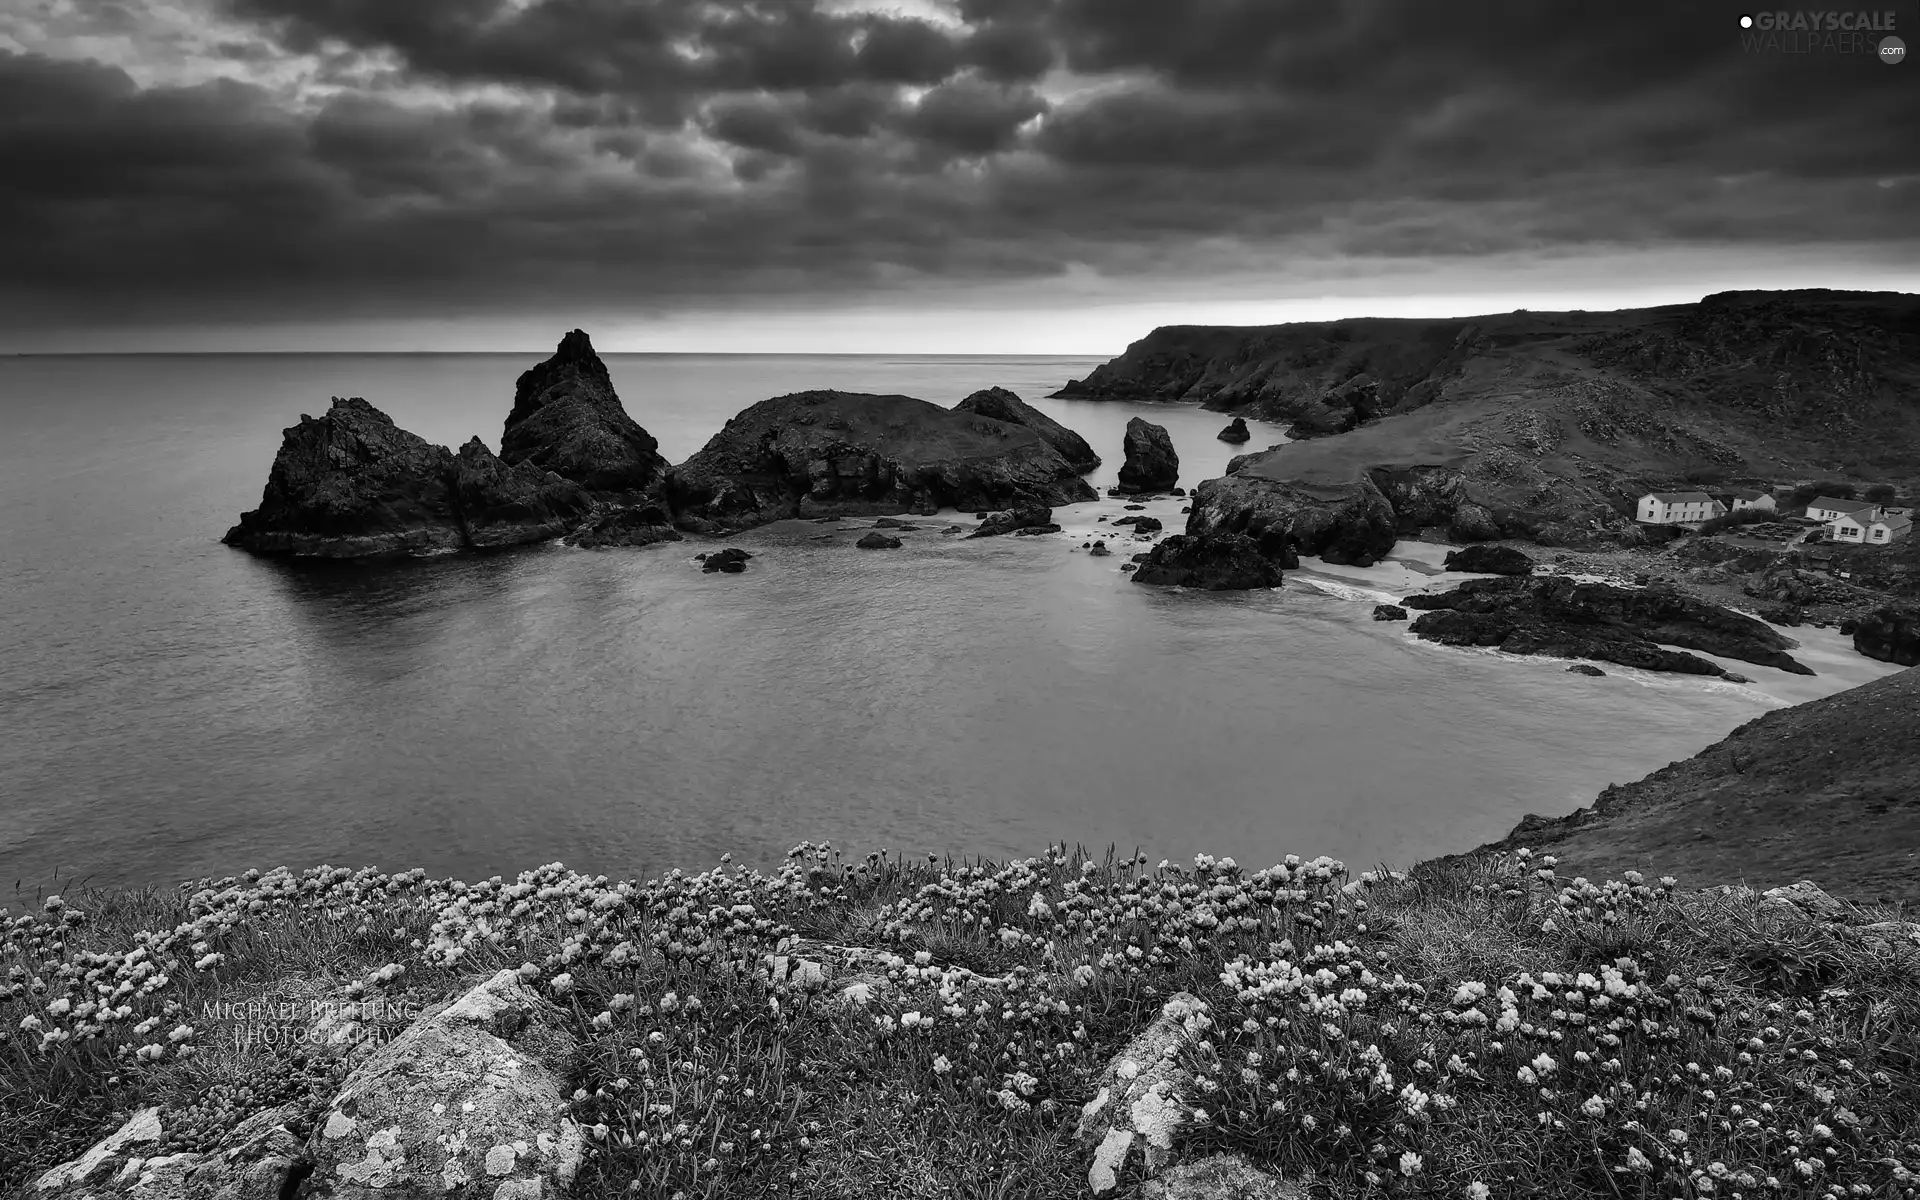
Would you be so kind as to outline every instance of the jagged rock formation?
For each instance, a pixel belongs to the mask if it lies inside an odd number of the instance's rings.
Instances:
[[[1154,547],[1141,562],[1132,579],[1135,583],[1187,587],[1205,590],[1242,590],[1280,587],[1283,579],[1281,565],[1262,551],[1259,542],[1244,535],[1228,533],[1204,537],[1172,535]]]
[[[1125,460],[1119,472],[1119,491],[1124,494],[1132,494],[1167,491],[1178,482],[1178,460],[1167,429],[1135,417],[1128,422],[1123,441]]]
[[[1528,815],[1496,848],[1526,847],[1556,855],[1561,873],[1609,880],[1630,869],[1675,874],[1687,888],[1745,884],[1762,889],[1817,877],[1830,891],[1862,901],[1920,902],[1920,737],[1913,736],[1915,716],[1920,713],[1920,669],[1910,669],[1821,699],[1765,713],[1703,751],[1624,786],[1608,786],[1591,806],[1557,819]]]
[[[1059,527],[1053,524],[1051,508],[1044,505],[1028,504],[1007,510],[987,513],[981,520],[981,524],[968,534],[970,539],[1005,535],[1031,529],[1045,529],[1050,532],[1057,531]]]
[[[311,557],[344,558],[426,554],[466,548],[492,548],[556,538],[585,519],[592,504],[578,485],[526,463],[508,465],[474,438],[457,455],[396,426],[389,417],[362,398],[334,399],[329,411],[319,418],[303,415],[299,424],[285,430],[259,508],[244,514],[222,541],[258,553]]]
[[[1235,417],[1217,436],[1218,440],[1232,444],[1243,444],[1250,440],[1251,434],[1243,417]]]
[[[1663,588],[1634,589],[1599,583],[1577,583],[1565,577],[1498,577],[1470,580],[1445,593],[1407,597],[1404,606],[1425,611],[1410,626],[1416,635],[1441,644],[1496,647],[1510,653],[1599,660],[1649,670],[1720,676],[1727,673],[1714,663],[1666,646],[1678,646],[1808,676],[1814,673],[1787,653],[1795,643],[1759,620]]]
[[[1443,562],[1443,570],[1510,576],[1526,576],[1533,572],[1535,564],[1533,559],[1515,548],[1501,546],[1474,545],[1447,553]]]
[[[1004,421],[1032,429],[1079,472],[1091,471],[1099,466],[1102,461],[1083,437],[1030,405],[1009,389],[994,387],[974,392],[955,406],[955,410]]]
[[[567,544],[584,548],[637,547],[683,540],[682,534],[673,527],[671,515],[659,504],[644,504],[635,507],[612,509],[566,537]]]
[[[1228,471],[1309,489],[1329,508],[1353,507],[1367,478],[1386,500],[1388,524],[1402,534],[1430,527],[1459,542],[1514,538],[1570,548],[1649,544],[1663,536],[1631,521],[1634,498],[1657,487],[1695,487],[1718,474],[1793,478],[1823,471],[1837,458],[1864,476],[1905,469],[1920,447],[1920,296],[1814,291],[1710,295],[1698,304],[1604,313],[1517,313],[1441,321],[1359,320],[1253,328],[1163,327],[1058,394],[1091,399],[1181,400],[1291,423],[1292,444],[1235,459]]]
[[[667,466],[654,438],[627,414],[614,389],[606,366],[593,349],[587,334],[577,329],[566,334],[552,357],[522,374],[516,384],[514,402],[503,429],[501,458],[512,464],[526,462],[574,481],[601,498],[636,499],[657,483]]]
[[[1920,665],[1920,609],[1885,605],[1859,621],[1852,634],[1855,649],[1869,658],[1909,666]],[[1913,736],[1920,736],[1919,730]]]
[[[1320,556],[1330,564],[1370,566],[1390,552],[1396,541],[1393,510],[1377,487],[1364,475],[1346,488],[1315,487],[1266,476],[1254,468],[1203,482],[1195,489],[1185,533],[1203,537],[1234,532],[1260,538],[1270,536],[1291,543],[1298,554]]]
[[[1064,504],[1097,498],[1071,464],[1033,430],[998,420],[950,410],[907,396],[811,391],[761,401],[736,416],[697,454],[667,474],[660,491],[680,521],[691,517],[724,529],[739,529],[785,518],[910,512],[929,516],[945,506],[977,511],[1026,504]]]
[[[1398,605],[1381,603],[1376,605],[1373,611],[1373,618],[1376,622],[1385,621],[1407,621],[1410,615],[1405,607]]]
[[[747,561],[755,556],[739,547],[730,547],[698,556],[702,563],[703,573],[730,573],[737,574],[745,571]]]

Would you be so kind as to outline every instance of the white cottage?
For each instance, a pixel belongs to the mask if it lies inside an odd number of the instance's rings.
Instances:
[[[1862,521],[1874,519],[1883,515],[1878,506],[1870,502],[1840,499],[1828,497],[1818,497],[1808,504],[1806,514],[1809,519],[1824,522],[1832,522],[1844,517],[1852,517]]]
[[[1730,509],[1735,512],[1748,510],[1772,513],[1776,511],[1776,500],[1770,493],[1754,490],[1741,490],[1732,493]]]
[[[1726,507],[1704,492],[1693,491],[1689,492],[1654,492],[1642,496],[1637,503],[1636,520],[1642,523],[1657,524],[1679,524],[1705,521],[1727,513]]]
[[[1878,545],[1888,544],[1904,539],[1911,531],[1911,519],[1906,517],[1863,517],[1848,515],[1827,523],[1828,534],[1834,541]]]

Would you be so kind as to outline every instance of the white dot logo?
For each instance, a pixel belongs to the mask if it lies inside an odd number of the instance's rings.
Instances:
[[[1742,15],[1739,19],[1739,24],[1741,28],[1746,29],[1752,28],[1754,24],[1754,18],[1750,15]]]
[[[1897,36],[1888,36],[1880,42],[1878,49],[1879,60],[1888,65],[1896,64],[1903,61],[1906,53],[1906,48],[1903,40]]]

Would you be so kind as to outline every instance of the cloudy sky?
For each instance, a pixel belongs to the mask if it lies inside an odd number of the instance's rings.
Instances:
[[[577,324],[608,349],[1115,353],[1156,324],[1662,304],[1732,287],[1840,286],[1920,290],[1920,62],[1886,66],[1866,54],[1743,51],[1738,5],[1666,0],[707,0],[6,0],[0,17],[0,349],[540,349]],[[1908,41],[1920,41],[1920,5],[1884,0]]]

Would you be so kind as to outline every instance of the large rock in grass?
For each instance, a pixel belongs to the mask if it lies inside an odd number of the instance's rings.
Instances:
[[[955,406],[955,410],[1004,421],[1032,429],[1078,471],[1085,472],[1098,467],[1102,461],[1083,437],[1027,403],[1014,392],[999,386],[974,392]]]
[[[977,511],[1095,500],[1096,494],[1067,460],[1032,429],[898,395],[811,391],[764,400],[737,415],[699,452],[671,472],[661,490],[679,520],[699,519],[722,529],[740,529],[780,519],[832,515],[931,514],[948,507]]]
[[[533,1200],[565,1194],[583,1158],[585,1134],[569,1117],[569,1080],[577,1042],[565,1029],[561,1012],[524,986],[514,971],[504,970],[451,1003],[427,1013],[394,1040],[370,1054],[350,1074],[308,1143],[308,1154],[314,1164],[305,1195],[346,1200],[454,1195],[499,1200]]]
[[[1169,433],[1164,427],[1136,417],[1129,420],[1123,440],[1125,459],[1119,473],[1119,490],[1124,494],[1132,494],[1169,491],[1177,483],[1179,464]]]
[[[652,436],[628,415],[615,392],[606,366],[593,349],[587,334],[577,329],[565,334],[553,356],[522,374],[516,384],[514,403],[504,425],[501,456],[507,463],[528,463],[573,481],[599,496],[611,499],[636,499],[658,482],[668,466]]]
[[[332,558],[422,555],[467,548],[489,548],[545,540],[581,523],[592,503],[580,486],[528,464],[507,464],[475,439],[456,454],[397,427],[392,419],[362,398],[334,398],[330,410],[319,418],[303,415],[298,425],[286,429],[258,509],[245,513],[223,538],[224,543],[263,554]]]
[[[1141,1154],[1146,1175],[1153,1175],[1170,1162],[1175,1135],[1191,1121],[1193,1077],[1179,1057],[1203,1037],[1212,1024],[1206,1003],[1182,991],[1169,998],[1156,1020],[1112,1059],[1099,1080],[1096,1092],[1083,1108],[1075,1133],[1081,1147],[1094,1152],[1087,1182],[1096,1196],[1114,1191],[1136,1146]]]
[[[1153,548],[1132,576],[1134,583],[1195,588],[1203,590],[1243,590],[1281,587],[1282,567],[1262,552],[1259,542],[1243,535],[1225,534],[1197,537],[1182,534],[1170,536]]]
[[[1311,1193],[1306,1187],[1255,1167],[1239,1154],[1219,1153],[1168,1168],[1163,1174],[1144,1181],[1138,1192],[1139,1200],[1311,1200]]]
[[[286,1126],[296,1116],[292,1106],[257,1113],[226,1134],[213,1152],[154,1154],[166,1136],[158,1107],[138,1111],[119,1128],[79,1157],[41,1174],[29,1195],[46,1200],[106,1200],[110,1197],[129,1197],[135,1200],[281,1200],[298,1182],[304,1165],[300,1141]]]

